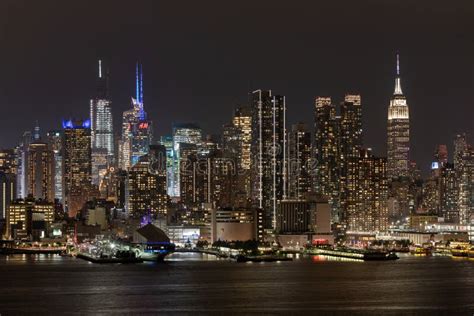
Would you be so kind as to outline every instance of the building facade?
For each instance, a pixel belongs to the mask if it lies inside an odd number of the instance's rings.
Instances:
[[[288,139],[287,143],[288,153],[287,183],[288,187],[287,192],[287,198],[292,199],[305,199],[308,193],[312,192],[313,178],[316,166],[315,161],[312,157],[311,134],[307,127],[304,123],[293,124],[290,132],[288,134]]]
[[[400,177],[400,176],[404,177],[408,176],[409,159],[410,139],[409,108],[405,97],[402,91],[398,54],[397,57],[397,69],[394,92],[389,104],[388,113],[387,138],[387,152],[388,176],[390,179]]]
[[[75,216],[78,211],[83,207],[84,203],[88,200],[92,182],[91,134],[90,125],[90,120],[75,121],[71,120],[63,121],[63,185],[65,200],[65,205],[67,208],[70,216]]]
[[[286,141],[286,102],[284,96],[272,95],[271,90],[256,90],[251,93],[252,112],[253,110],[252,123],[252,138],[251,151],[253,159],[252,162],[252,195],[254,206],[265,210],[265,220],[266,228],[276,228],[276,217],[277,201],[282,199],[286,194],[286,162],[287,158]]]

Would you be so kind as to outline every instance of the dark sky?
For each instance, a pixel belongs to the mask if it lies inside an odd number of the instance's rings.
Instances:
[[[88,116],[89,100],[95,90],[96,60],[100,57],[110,59],[112,97],[116,122],[120,119],[120,113],[129,107],[129,99],[134,91],[134,66],[137,58],[143,63],[145,107],[154,121],[158,135],[170,134],[172,122],[196,121],[209,133],[218,133],[222,124],[229,120],[234,106],[246,101],[249,88],[272,89],[275,93],[287,96],[289,122],[304,121],[312,124],[314,96],[329,95],[338,103],[348,91],[362,94],[365,144],[379,154],[385,154],[387,106],[394,87],[395,51],[401,52],[402,85],[410,106],[412,158],[427,170],[436,144],[445,143],[451,145],[454,134],[464,131],[474,136],[474,39],[474,4],[472,0],[460,1],[407,0],[319,1],[118,1],[97,1],[0,0],[0,147],[15,146],[23,130],[31,129],[37,119],[44,130],[59,127],[61,118]]]

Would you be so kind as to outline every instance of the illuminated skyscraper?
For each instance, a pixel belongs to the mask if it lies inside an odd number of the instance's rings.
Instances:
[[[440,169],[439,187],[440,193],[440,216],[444,217],[445,222],[454,223],[459,223],[459,214],[457,206],[458,187],[457,185],[458,183],[456,175],[456,171],[453,164],[449,163],[445,163]]]
[[[141,65],[137,63],[136,68],[136,98],[132,98],[132,109],[123,112],[122,129],[121,139],[119,143],[119,167],[124,170],[128,170],[132,166],[137,163],[140,157],[147,154],[153,137],[152,132],[152,122],[147,119],[147,114],[144,109],[143,94],[143,70]]]
[[[468,144],[466,134],[460,134],[456,136],[454,143],[454,169],[456,179],[457,207],[458,214],[457,214],[459,223],[464,225],[469,223],[471,217],[474,216],[474,147]]]
[[[312,191],[312,184],[313,166],[311,157],[312,155],[311,138],[311,134],[304,123],[299,123],[293,125],[288,137],[288,145],[289,151],[288,158],[288,191],[287,198],[292,199],[297,199],[302,200],[306,198],[308,193]]]
[[[467,145],[464,151],[458,153],[461,158],[458,162],[457,166],[455,165],[458,182],[458,197],[457,206],[459,213],[459,222],[461,225],[465,225],[469,224],[471,217],[474,216],[474,147]]]
[[[465,133],[461,134],[456,135],[454,142],[454,166],[457,170],[458,169],[462,166],[462,162],[464,153],[468,148],[467,138]]]
[[[16,153],[14,149],[5,149],[0,151],[0,219],[5,219],[6,213],[10,204],[17,196],[16,192],[17,186],[16,180],[17,172],[17,164]]]
[[[175,159],[175,154],[173,146],[173,137],[168,135],[169,136],[161,136],[160,140],[160,144],[164,146],[165,146],[166,152],[166,160],[167,180],[167,191],[169,196],[173,196],[173,167]]]
[[[340,172],[340,117],[336,116],[336,107],[332,102],[330,97],[317,97],[315,100],[315,128],[314,153],[316,160],[316,170],[314,184],[315,193],[327,196],[332,209],[332,218],[336,220],[339,218],[340,208],[339,202]]]
[[[196,146],[196,153],[197,155],[198,146],[200,147],[203,141],[202,136],[202,132],[201,128],[193,124],[178,124],[173,126],[173,147],[175,160],[173,162],[173,173],[171,178],[170,185],[172,189],[171,196],[174,197],[180,197],[181,195],[180,183],[181,179],[180,172],[181,168],[180,166],[181,160],[180,151],[181,144],[191,144]],[[187,159],[187,156],[182,159]]]
[[[358,157],[363,144],[362,133],[362,112],[361,99],[360,95],[346,94],[344,101],[341,105],[340,138],[341,157],[344,159],[349,159],[353,157]]]
[[[63,158],[62,154],[63,142],[63,135],[62,131],[49,131],[47,134],[47,141],[50,147],[54,154],[54,189],[55,199],[62,203],[64,198],[63,193]]]
[[[4,170],[0,169],[0,219],[5,219],[7,211],[11,203],[15,200],[16,194],[16,178],[15,174],[9,173]],[[1,238],[1,233],[0,236]]]
[[[91,136],[92,156],[92,180],[93,184],[98,185],[105,174],[109,165],[113,163],[114,157],[113,121],[111,104],[108,86],[108,70],[103,68],[102,61],[98,60],[98,69],[97,88],[96,95],[90,101]]]
[[[340,180],[339,189],[340,194],[337,202],[335,205],[339,205],[339,209],[343,212],[346,212],[348,208],[348,196],[350,188],[346,187],[351,177],[355,177],[355,175],[350,173],[354,171],[349,168],[349,161],[360,158],[360,152],[362,148],[362,112],[361,99],[360,95],[346,94],[344,100],[341,104],[340,110],[341,114],[339,133],[339,182]]]
[[[0,151],[0,171],[16,175],[17,173],[17,155],[15,149],[3,149],[1,150]]]
[[[30,131],[25,131],[21,139],[20,143],[17,149],[17,192],[17,196],[20,198],[26,198],[28,193],[27,190],[27,180],[28,174],[27,172],[28,168],[27,164],[28,152],[29,146],[33,139]]]
[[[48,145],[47,143],[44,143],[39,140],[36,140],[30,144],[28,152],[28,179],[27,183],[28,189],[28,194],[33,196],[36,199],[41,199],[50,202],[54,202],[55,195],[54,192],[55,187],[54,176],[54,153]]]
[[[388,112],[387,146],[388,172],[389,179],[408,176],[409,152],[410,143],[409,114],[409,108],[405,97],[402,92],[400,75],[399,58],[397,53],[397,69],[394,93],[389,105]]]
[[[271,90],[254,90],[251,95],[251,101],[253,114],[252,119],[252,140],[251,151],[253,159],[251,168],[252,198],[255,206],[264,210],[265,214],[265,227],[274,229],[276,226],[276,217],[277,201],[283,199],[286,195],[286,157],[287,153],[286,146],[286,104],[284,96],[272,95]]]
[[[166,173],[166,148],[161,145],[155,145],[150,148],[149,154],[140,157],[139,162],[130,168],[128,175],[128,211],[130,215],[135,218],[140,218],[144,216],[154,216],[158,214],[166,214],[169,199],[167,194]]]
[[[90,120],[78,121],[67,120],[63,122],[64,136],[63,147],[63,173],[65,204],[68,210],[70,216],[75,216],[78,210],[80,210],[88,199],[91,188],[91,183],[92,179],[91,172],[91,139]]]
[[[252,112],[250,107],[243,106],[238,108],[234,111],[234,115],[231,122],[223,126],[222,139],[222,148],[224,157],[234,165],[233,168],[236,174],[235,183],[236,186],[233,190],[233,200],[241,206],[247,206],[251,192],[250,178],[251,156],[252,124]]]
[[[178,153],[179,161],[179,194],[181,203],[189,207],[202,203],[204,199],[202,190],[206,187],[202,183],[202,179],[198,179],[199,174],[198,172],[198,168],[197,145],[192,143],[179,143],[179,155]],[[197,183],[201,181],[201,184]]]
[[[243,170],[250,170],[251,164],[251,152],[252,130],[252,113],[251,108],[247,107],[240,107],[236,109],[232,122],[238,133],[239,150],[238,155],[239,168]]]
[[[388,183],[386,170],[387,164],[386,159],[374,157],[369,150],[360,150],[359,158],[352,157],[348,160],[347,169],[348,167],[346,207],[344,214],[343,220],[347,225],[348,231],[363,232],[371,232],[386,231],[388,228],[388,209],[387,205],[388,191]]]

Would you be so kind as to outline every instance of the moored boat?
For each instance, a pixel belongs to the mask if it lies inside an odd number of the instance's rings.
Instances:
[[[393,252],[389,252],[376,250],[368,250],[345,248],[326,249],[322,248],[315,248],[308,250],[309,254],[321,255],[355,259],[366,261],[375,261],[396,260],[400,258]]]

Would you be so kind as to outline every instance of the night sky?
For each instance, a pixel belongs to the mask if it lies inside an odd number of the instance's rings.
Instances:
[[[427,170],[436,144],[445,143],[451,146],[454,134],[464,131],[474,136],[474,33],[474,5],[472,1],[394,1],[390,0],[334,1],[94,1],[0,0],[0,147],[11,147],[16,145],[22,132],[33,128],[36,119],[44,130],[59,128],[62,118],[88,116],[90,98],[94,93],[98,58],[109,60],[115,124],[119,124],[122,112],[130,107],[130,97],[134,94],[134,63],[140,59],[144,68],[144,95],[145,107],[154,123],[157,135],[171,134],[172,122],[197,122],[208,134],[220,133],[220,127],[230,119],[234,106],[246,102],[249,89],[270,89],[287,97],[289,123],[304,121],[312,125],[314,96],[329,95],[338,103],[348,91],[362,94],[365,145],[374,149],[377,154],[385,155],[387,108],[394,84],[396,50],[401,54],[402,86],[410,107],[411,123],[411,157]]]

